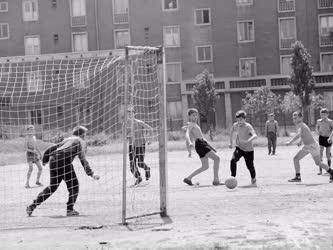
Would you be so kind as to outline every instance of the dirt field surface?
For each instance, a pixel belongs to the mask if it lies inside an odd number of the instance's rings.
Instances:
[[[257,174],[258,187],[251,187],[249,173],[242,158],[239,162],[237,176],[239,186],[234,190],[229,190],[224,186],[212,186],[212,168],[193,179],[193,182],[201,182],[198,187],[187,186],[182,181],[185,176],[200,166],[200,159],[195,155],[189,159],[185,151],[172,152],[168,153],[168,218],[162,219],[158,216],[147,217],[132,222],[127,226],[120,226],[120,210],[116,205],[114,210],[103,200],[111,198],[113,202],[120,202],[120,192],[111,197],[101,196],[96,198],[93,206],[87,206],[87,210],[82,210],[85,199],[84,193],[89,191],[86,186],[101,185],[88,179],[88,177],[79,175],[80,183],[80,197],[77,206],[82,215],[71,219],[64,216],[63,205],[56,204],[56,200],[66,201],[66,190],[62,189],[42,208],[30,218],[26,218],[24,205],[33,199],[40,190],[31,189],[29,195],[23,187],[26,168],[20,165],[10,166],[13,171],[4,170],[7,166],[0,169],[1,177],[1,218],[0,249],[51,249],[104,249],[237,249],[333,249],[333,183],[329,183],[329,175],[317,176],[318,170],[310,156],[305,157],[301,163],[302,182],[297,184],[286,181],[294,176],[293,156],[298,149],[295,145],[290,147],[279,147],[276,156],[267,156],[267,148],[255,148],[255,163]],[[150,188],[156,188],[158,176],[157,169],[153,168],[151,184],[136,190],[136,195],[142,198],[143,207],[148,205]],[[230,174],[229,163],[233,151],[229,149],[217,152],[221,158],[220,177],[222,181]],[[118,182],[111,185],[121,186],[121,180],[114,174],[107,182]],[[89,158],[89,162],[100,162],[104,160],[97,156]],[[6,173],[10,173],[22,183],[14,183]],[[94,223],[89,220],[89,214],[94,214]],[[102,194],[107,193],[104,187],[99,187]],[[106,179],[107,173],[102,172],[101,177]],[[8,192],[5,196],[4,188]]]

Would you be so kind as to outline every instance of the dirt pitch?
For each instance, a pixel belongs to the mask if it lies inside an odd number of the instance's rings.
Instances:
[[[197,177],[192,181],[201,183],[199,187],[190,187],[181,182],[183,178],[200,165],[200,160],[196,155],[189,159],[185,151],[168,152],[169,218],[162,219],[157,216],[148,217],[126,227],[115,224],[104,227],[68,227],[7,230],[0,231],[0,249],[62,249],[213,249],[333,249],[333,184],[328,183],[329,176],[316,176],[317,168],[309,155],[301,163],[303,182],[299,184],[287,183],[288,179],[294,176],[292,157],[297,150],[297,146],[278,148],[278,156],[268,156],[266,148],[255,148],[255,164],[257,172],[258,188],[249,187],[250,178],[243,159],[239,162],[237,175],[239,186],[236,190],[227,190],[225,186],[211,187],[212,177],[212,168]],[[233,150],[228,149],[218,152],[221,157],[220,174],[221,181],[230,174],[229,161]]]

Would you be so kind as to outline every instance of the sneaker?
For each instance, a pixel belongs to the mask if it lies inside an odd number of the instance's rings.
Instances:
[[[272,152],[268,152],[268,155],[272,154],[270,153]]]
[[[29,189],[27,188],[31,188],[29,184],[27,184],[26,183],[25,188]]]
[[[329,183],[333,183],[333,172],[330,172],[330,176]]]
[[[35,208],[31,205],[30,205],[26,208],[26,212],[29,217],[31,216],[34,209]]]
[[[38,181],[37,180],[36,185],[41,186],[42,186],[44,185],[40,182]]]
[[[134,184],[135,185],[137,185],[141,183],[142,181],[142,177],[139,176],[136,180]]]
[[[182,181],[185,183],[191,186],[193,186],[193,185],[192,181],[186,178]]]
[[[321,171],[316,174],[318,175],[322,175],[322,172]]]
[[[296,177],[289,180],[287,181],[290,182],[301,182],[301,177],[296,176]]]
[[[254,185],[256,185],[256,178],[252,178],[251,180],[251,184]]]
[[[147,181],[149,180],[151,176],[150,170],[149,166],[145,172],[145,177]]]
[[[66,215],[69,216],[79,216],[79,212],[77,212],[77,211],[73,209],[74,210],[67,210],[67,211]]]
[[[274,153],[273,151],[272,155],[276,155],[275,151]]]

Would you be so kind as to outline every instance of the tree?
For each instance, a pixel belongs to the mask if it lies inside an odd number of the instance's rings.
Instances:
[[[195,105],[198,110],[201,120],[205,120],[207,123],[207,129],[205,132],[210,131],[210,139],[213,140],[213,129],[215,114],[215,106],[217,98],[215,88],[215,84],[208,71],[209,70],[204,70],[203,72],[197,75],[195,79],[196,83],[193,90],[193,96]]]
[[[247,92],[246,97],[242,100],[243,108],[245,111],[257,120],[259,120],[260,128],[263,129],[263,125],[264,121],[263,119],[267,114],[272,112],[276,112],[279,110],[280,102],[280,96],[272,92],[269,87],[259,87],[261,88],[257,89],[252,93]]]
[[[309,107],[312,101],[310,96],[313,91],[314,87],[314,78],[312,74],[313,73],[313,69],[310,62],[311,57],[309,53],[308,53],[306,49],[300,41],[296,41],[293,46],[292,59],[291,64],[292,70],[290,80],[290,84],[292,92],[300,99],[301,106],[304,116],[305,121],[308,121],[308,117]]]

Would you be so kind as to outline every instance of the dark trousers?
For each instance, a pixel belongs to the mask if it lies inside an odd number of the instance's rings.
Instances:
[[[267,136],[268,142],[268,152],[270,153],[272,152],[274,154],[276,151],[276,145],[277,137],[276,133],[272,132],[268,132]],[[271,152],[271,148],[273,148],[273,152],[272,150]]]
[[[241,159],[239,158],[244,157],[246,164],[251,176],[251,178],[255,178],[256,177],[256,173],[255,168],[253,163],[254,159],[254,151],[247,152],[240,149],[241,148],[236,147],[235,152],[234,150],[233,155],[230,164],[231,176],[236,177],[237,167],[237,162]]]
[[[63,153],[57,153],[50,158],[50,185],[43,190],[34,201],[33,204],[35,207],[39,205],[46,200],[56,191],[60,184],[63,179],[66,184],[68,192],[69,192],[69,196],[67,204],[67,210],[73,210],[73,207],[77,199],[79,191],[79,184],[74,168],[72,164],[72,157],[69,156]]]
[[[141,176],[138,167],[143,168],[145,171],[149,169],[149,167],[145,164],[144,160],[145,154],[145,145],[139,146],[135,146],[129,145],[129,151],[130,169],[131,173],[133,174],[135,178],[137,178]]]

